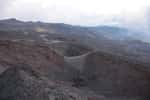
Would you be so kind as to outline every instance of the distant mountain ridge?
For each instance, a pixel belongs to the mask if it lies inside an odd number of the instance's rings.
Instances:
[[[49,30],[49,33],[51,29],[55,29],[56,33],[57,32],[58,28],[60,32],[67,33],[73,33],[73,31],[76,35],[78,33],[76,32],[81,33],[81,32],[84,33],[89,33],[89,32],[93,34],[96,34],[98,36],[100,35],[108,39],[113,40],[125,40],[129,39],[130,40],[134,39],[141,40],[139,36],[138,35],[142,36],[140,37],[145,37],[139,34],[142,34],[135,31],[136,32],[134,32],[128,29],[123,27],[113,26],[95,26],[89,27],[79,26],[75,26],[67,24],[61,23],[48,23],[37,21],[34,22],[30,21],[21,21],[14,18],[12,18],[10,19],[0,20],[0,29],[5,28],[12,29],[18,27],[17,31],[18,30],[32,29],[38,27],[39,27]]]

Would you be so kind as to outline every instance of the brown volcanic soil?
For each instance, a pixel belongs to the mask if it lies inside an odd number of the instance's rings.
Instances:
[[[90,54],[86,57],[83,72],[84,75],[88,81],[88,86],[99,93],[104,94],[110,96],[125,96],[127,97],[138,96],[150,98],[150,69],[149,64],[143,64],[139,62],[133,61],[130,60],[130,59],[122,57],[104,53],[102,52],[95,52]]]
[[[14,41],[0,40],[0,66],[1,72],[2,72],[9,67],[11,67],[11,65],[27,65],[31,67],[41,74],[43,75],[47,75],[52,76],[55,72],[59,72],[63,71],[64,67],[64,60],[63,56],[58,55],[56,52],[46,45],[41,43],[30,42],[24,41]]]

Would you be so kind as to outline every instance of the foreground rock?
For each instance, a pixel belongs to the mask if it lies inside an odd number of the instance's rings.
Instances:
[[[94,93],[89,91],[82,91],[76,88],[71,87],[68,85],[62,82],[51,81],[44,77],[40,77],[39,74],[30,68],[26,67],[14,67],[8,69],[0,75],[0,100],[104,100],[106,99],[102,96],[94,95]]]

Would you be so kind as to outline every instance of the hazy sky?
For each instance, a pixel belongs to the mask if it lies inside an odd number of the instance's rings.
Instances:
[[[49,22],[55,22],[72,24],[79,25],[91,25],[110,24],[116,24],[128,26],[129,22],[131,26],[134,25],[138,25],[146,28],[145,24],[148,20],[146,16],[150,5],[150,0],[0,0],[0,10],[1,14],[0,15],[0,19],[13,17],[22,20],[30,20],[37,21],[37,20]]]

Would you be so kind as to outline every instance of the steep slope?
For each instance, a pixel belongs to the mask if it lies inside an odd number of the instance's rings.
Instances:
[[[63,56],[58,55],[56,52],[46,45],[42,43],[33,42],[27,41],[14,41],[4,40],[0,40],[0,61],[2,65],[3,66],[6,62],[6,64],[15,65],[27,65],[33,68],[43,75],[47,75],[51,77],[55,77],[54,76],[53,74],[57,72],[63,72],[64,68],[64,60]]]
[[[85,65],[83,71],[84,76],[85,76],[88,81],[89,87],[98,92],[109,96],[123,96],[130,97],[134,96],[144,97],[150,98],[150,71],[149,64],[145,64],[137,61],[133,61],[129,59],[124,57],[118,56],[113,55],[102,52],[95,52],[88,55],[85,60]]]

